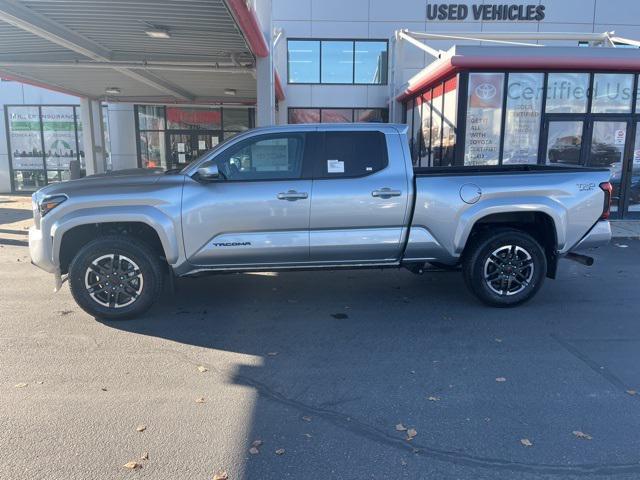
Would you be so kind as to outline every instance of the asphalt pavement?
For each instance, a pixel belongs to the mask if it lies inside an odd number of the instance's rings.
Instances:
[[[547,281],[535,300],[516,309],[492,309],[479,304],[465,289],[459,272],[415,274],[402,270],[223,275],[178,281],[176,294],[167,296],[142,319],[101,323],[78,309],[66,286],[54,295],[52,277],[29,264],[24,227],[30,222],[14,204],[0,204],[0,479],[210,479],[226,470],[228,479],[489,479],[640,478],[640,240],[619,238],[593,253],[597,263],[591,268],[563,260],[557,281]],[[133,460],[135,469],[123,467]]]

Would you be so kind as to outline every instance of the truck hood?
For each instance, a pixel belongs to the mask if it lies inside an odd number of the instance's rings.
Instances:
[[[136,168],[116,171],[88,176],[80,179],[56,183],[48,185],[35,192],[34,197],[40,198],[58,194],[71,194],[88,190],[94,191],[97,189],[102,189],[117,186],[122,186],[149,185],[155,183],[166,174],[161,168],[150,169]]]

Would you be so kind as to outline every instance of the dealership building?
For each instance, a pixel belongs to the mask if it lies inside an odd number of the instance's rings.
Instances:
[[[226,139],[255,126],[292,123],[363,122],[406,122],[414,165],[431,168],[524,164],[540,164],[607,167],[611,170],[616,214],[620,219],[640,216],[640,42],[640,2],[633,0],[549,0],[497,3],[478,0],[447,3],[425,0],[238,0],[126,1],[0,0],[0,130],[0,192],[28,192],[52,182],[130,168],[179,168]]]

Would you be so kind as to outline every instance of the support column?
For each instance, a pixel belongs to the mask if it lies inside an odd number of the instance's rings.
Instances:
[[[273,49],[273,33],[271,18],[271,1],[267,0],[263,0],[258,11],[258,15],[261,28],[268,46],[269,54],[267,57],[256,57],[257,102],[256,121],[257,126],[267,126],[275,124],[275,91],[274,72]]]
[[[86,175],[91,175],[105,172],[104,139],[104,127],[100,101],[88,98],[81,98],[80,105],[80,116],[82,124],[82,142],[85,155]]]

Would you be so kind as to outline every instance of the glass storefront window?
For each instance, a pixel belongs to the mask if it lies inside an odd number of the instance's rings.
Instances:
[[[288,120],[289,124],[314,123],[320,123],[320,109],[314,108],[289,108],[289,118]]]
[[[583,138],[583,121],[550,121],[548,125],[548,135],[546,157],[546,164],[564,164],[579,165],[581,162],[581,150]]]
[[[232,131],[244,131],[249,129],[249,112],[247,109],[243,109],[223,108],[223,125],[225,130]]]
[[[146,132],[140,132],[140,152],[142,164],[142,167],[147,168],[162,167],[167,168],[166,151],[165,136],[164,132],[152,131],[148,131]]]
[[[353,120],[353,109],[335,109],[331,108],[329,109],[321,109],[321,123],[351,123]]]
[[[441,162],[441,166],[452,166],[454,163],[454,153],[456,142],[456,127],[457,105],[457,78],[452,78],[444,84],[443,106],[442,145],[443,150]]]
[[[430,166],[431,151],[430,153],[431,144],[431,92],[428,92],[422,96],[422,115],[421,134],[420,157],[417,165],[421,167],[426,167]]]
[[[631,112],[633,93],[633,75],[629,74],[595,74],[593,84],[592,113],[627,113]]]
[[[69,170],[70,160],[77,160],[75,121],[73,107],[63,106],[41,106],[42,118],[42,126],[44,137],[44,142],[46,166],[47,170]]]
[[[354,44],[350,41],[322,41],[321,58],[321,82],[328,84],[340,84],[353,83],[353,66]]]
[[[35,106],[13,106],[8,108],[9,137],[12,161],[12,166],[14,170],[44,170],[43,159],[42,142],[39,107]]]
[[[369,109],[354,109],[354,122],[371,122],[384,123],[388,122],[387,111],[386,109],[374,108]]]
[[[429,106],[431,111],[431,133],[430,131],[432,166],[441,166],[442,150],[442,127],[443,121],[442,117],[443,107],[442,109],[443,101],[442,90],[437,87],[432,91],[432,99]]]
[[[165,127],[165,122],[164,107],[160,106],[146,105],[138,105],[138,124],[140,130],[163,130]]]
[[[167,129],[184,130],[200,129],[209,130],[217,130],[221,129],[221,113],[220,109],[195,108],[177,107],[166,107],[166,115]]]
[[[354,83],[361,84],[387,84],[387,42],[375,41],[355,41],[355,74]]]
[[[464,165],[497,165],[499,161],[499,153],[501,130],[501,122],[503,95],[504,73],[470,73],[469,78],[465,144]]]
[[[631,171],[631,177],[629,181],[629,187],[627,195],[628,201],[628,211],[631,212],[640,213],[640,122],[636,122],[634,145],[633,161]]]
[[[320,79],[320,42],[311,40],[288,40],[288,83],[319,83]]]
[[[386,84],[388,73],[388,44],[386,40],[296,40],[292,39],[287,41],[288,67],[288,83],[295,84],[316,84],[320,83],[333,84]]]
[[[587,165],[597,167],[605,167],[610,169],[611,173],[611,182],[613,186],[613,191],[611,205],[611,211],[617,211],[620,198],[623,158],[626,141],[627,121],[593,121],[591,143],[588,154]]]
[[[540,73],[510,73],[508,79],[503,154],[502,164],[536,164],[538,159],[538,153],[540,133],[542,97],[544,74]]]
[[[546,97],[546,113],[585,113],[587,109],[588,94],[589,88],[589,73],[548,73]]]

